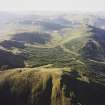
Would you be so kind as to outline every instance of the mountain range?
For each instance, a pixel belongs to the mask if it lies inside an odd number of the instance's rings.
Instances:
[[[31,14],[25,13],[21,14],[1,12],[0,15],[0,105],[105,105],[105,45],[105,14],[93,13],[65,13],[45,15],[41,15],[34,12],[30,13]]]

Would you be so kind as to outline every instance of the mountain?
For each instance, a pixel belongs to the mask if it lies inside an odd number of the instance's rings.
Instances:
[[[94,13],[74,13],[50,15],[45,15],[33,14],[13,14],[8,16],[12,16],[13,21],[7,18],[3,20],[7,21],[8,19],[8,24],[3,22],[3,27],[0,28],[2,36],[0,42],[0,101],[0,105],[105,105],[105,99],[104,101],[105,93],[105,35],[104,22],[105,16]]]

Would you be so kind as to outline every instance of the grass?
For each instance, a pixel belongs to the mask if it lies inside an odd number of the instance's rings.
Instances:
[[[48,100],[52,105],[54,105],[53,102],[54,102],[53,98],[56,98],[56,92],[60,91],[60,79],[62,74],[62,70],[69,69],[67,68],[53,68],[39,67],[41,68],[37,68],[31,69],[33,68],[28,68],[9,70],[5,72],[5,71],[0,73],[0,77],[3,79],[0,79],[0,90],[7,88],[7,91],[11,90],[10,91],[11,93],[10,96],[11,99],[11,95],[18,98],[19,99],[17,103],[18,105],[21,102],[23,102],[23,105],[34,105],[32,104],[39,105],[37,104],[41,105],[41,101],[46,103],[47,104]],[[17,100],[15,99],[11,102],[13,103]],[[41,97],[44,95],[43,99]],[[50,102],[50,98],[51,98],[51,102]],[[44,99],[45,97],[45,100],[42,100]],[[51,94],[50,92],[51,90]],[[47,101],[46,99],[47,97]],[[0,92],[1,94],[1,91]]]
[[[42,104],[49,105],[65,105],[72,104],[73,101],[75,101],[75,103],[87,102],[87,99],[86,99],[91,93],[87,92],[86,90],[82,92],[81,89],[89,89],[87,88],[95,89],[94,85],[90,84],[90,82],[88,82],[88,77],[81,74],[77,75],[77,73],[78,71],[73,70],[69,68],[57,68],[49,66],[42,66],[44,67],[30,68],[23,68],[13,69],[6,71],[4,71],[0,72],[0,97],[1,100],[2,99],[2,105],[12,104],[21,105],[22,102],[22,105],[44,105]],[[100,95],[101,90],[103,89],[104,89],[104,87],[101,89],[102,88],[98,86],[95,91],[98,92],[97,94]],[[80,101],[77,100],[76,97],[80,98]],[[91,91],[93,95],[94,91],[92,90]],[[90,102],[90,97],[88,101]],[[7,99],[10,101],[5,101]],[[78,95],[76,93],[77,91]],[[83,100],[84,98],[85,100],[85,101]],[[1,103],[1,101],[0,99],[0,103]],[[74,86],[76,85],[77,87]],[[96,90],[98,89],[99,91]],[[6,90],[6,94],[5,92]],[[85,93],[85,97],[84,95]],[[9,97],[7,96],[9,95]],[[12,98],[12,102],[11,100]],[[90,105],[92,105],[91,103]],[[8,92],[8,95],[7,94]]]
[[[44,44],[24,44],[27,46],[22,50],[25,52],[27,60],[26,59],[25,64],[27,64],[27,68],[21,68],[4,71],[0,71],[0,104],[3,105],[100,105],[98,104],[105,105],[102,103],[105,103],[103,97],[105,97],[104,92],[105,94],[105,77],[104,72],[105,66],[105,62],[102,62],[90,59],[91,60],[84,59],[82,50],[90,38],[92,33],[89,32],[90,28],[84,25],[80,27],[72,29],[67,29],[61,30],[61,34],[60,32],[54,32],[50,35],[52,39],[43,45]],[[14,48],[10,50],[14,52],[15,53],[20,53],[18,49]],[[96,44],[98,49],[96,49],[97,53],[101,51],[100,47],[97,42]],[[89,51],[88,48],[87,51]]]
[[[72,65],[71,61],[72,63],[75,59],[73,58],[76,56],[71,56],[73,55],[66,52],[64,52],[62,48],[58,47],[54,48],[42,48],[44,49],[40,48],[32,48],[30,47],[25,49],[29,55],[27,59],[27,63],[30,65],[32,66],[30,67],[36,67],[45,65],[49,64],[53,64],[55,66],[61,67],[66,66],[70,66],[71,63]]]

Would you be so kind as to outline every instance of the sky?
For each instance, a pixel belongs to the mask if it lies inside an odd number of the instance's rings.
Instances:
[[[0,0],[0,11],[68,11],[66,12],[73,11],[80,11],[84,12],[89,11],[89,12],[100,11],[105,11],[105,0]]]

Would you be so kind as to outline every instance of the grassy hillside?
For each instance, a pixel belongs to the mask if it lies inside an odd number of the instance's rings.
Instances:
[[[37,32],[25,32],[14,34],[12,34],[11,39],[0,42],[1,49],[0,52],[0,82],[0,105],[105,105],[105,99],[104,101],[105,93],[105,44],[104,42],[105,38],[104,36],[105,30],[84,24],[77,27],[59,27],[60,29],[55,31],[51,31],[46,33],[45,30],[40,32],[36,31]],[[48,28],[57,28],[48,24],[42,23],[45,25],[52,26]],[[10,68],[16,68],[14,69],[8,69]]]
[[[14,105],[69,105],[100,105],[98,104],[104,105],[105,101],[104,99],[105,95],[104,93],[105,91],[105,86],[100,84],[99,83],[90,81],[88,76],[84,75],[84,76],[79,72],[75,71],[71,71],[70,68],[54,68],[46,66],[45,67],[31,68],[16,69],[12,70],[4,71],[0,72],[0,104],[3,105],[13,104]]]

